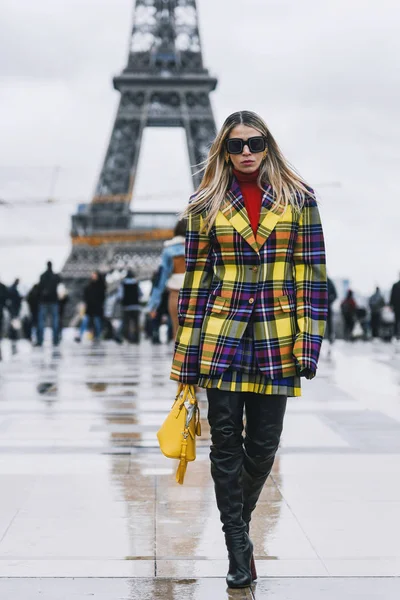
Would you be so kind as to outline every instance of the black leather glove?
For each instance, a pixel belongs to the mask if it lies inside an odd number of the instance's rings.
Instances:
[[[304,377],[309,380],[313,379],[315,376],[315,374],[311,369],[307,368],[303,368],[300,372],[300,377]]]

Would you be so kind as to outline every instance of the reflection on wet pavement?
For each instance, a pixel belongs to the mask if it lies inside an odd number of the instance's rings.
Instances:
[[[92,593],[101,598],[288,598],[348,599],[357,597],[390,599],[399,597],[398,579],[365,580],[361,578],[400,576],[400,482],[398,477],[400,452],[400,357],[390,345],[337,344],[331,360],[323,356],[318,379],[305,383],[303,398],[290,400],[280,452],[251,524],[260,581],[254,589],[227,595],[224,579],[228,564],[208,464],[209,433],[206,421],[207,404],[204,392],[199,392],[203,432],[196,462],[190,464],[183,488],[174,482],[175,463],[159,454],[155,433],[172,405],[176,385],[168,379],[171,346],[121,346],[105,343],[99,348],[65,342],[56,354],[49,348],[33,350],[22,342],[0,367],[0,577],[45,579],[0,579],[0,597],[9,598],[13,589],[23,598],[85,598]],[[53,578],[63,577],[62,594]],[[36,590],[39,595],[27,596],[27,590]]]
[[[103,600],[258,600],[355,600],[359,598],[365,600],[399,600],[399,581],[393,578],[379,578],[367,579],[345,578],[265,579],[250,589],[238,590],[228,590],[223,579],[172,580],[159,578],[135,579],[114,578],[90,579],[63,579],[61,585],[59,579],[45,578],[47,579],[12,579],[0,580],[0,596],[6,598],[16,597],[28,600],[39,598],[43,600],[63,600],[68,599],[85,600],[89,597]]]

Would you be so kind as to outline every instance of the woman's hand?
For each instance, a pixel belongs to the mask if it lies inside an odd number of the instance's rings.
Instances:
[[[315,373],[308,368],[305,368],[300,371],[300,377],[304,377],[309,380],[313,379],[315,377]]]

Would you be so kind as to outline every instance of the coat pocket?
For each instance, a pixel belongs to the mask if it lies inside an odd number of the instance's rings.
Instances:
[[[279,340],[279,343],[284,340],[287,342],[294,339],[296,331],[295,304],[295,300],[293,296],[283,295],[274,298],[273,305],[273,312],[270,313],[269,317],[265,322],[266,333],[265,334],[266,338],[270,340]],[[259,333],[255,336],[259,339],[263,336]]]

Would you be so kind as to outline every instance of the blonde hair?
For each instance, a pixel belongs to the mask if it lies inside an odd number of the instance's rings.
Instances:
[[[296,212],[300,212],[304,203],[306,196],[313,196],[313,192],[306,185],[285,158],[263,119],[255,113],[248,111],[242,111],[231,114],[225,121],[210,149],[207,159],[202,163],[204,174],[202,180],[191,201],[183,213],[183,217],[187,217],[191,214],[197,214],[205,212],[204,221],[204,229],[209,232],[221,207],[229,187],[232,176],[232,168],[231,161],[225,162],[225,144],[232,129],[236,126],[242,124],[256,129],[267,138],[267,153],[261,164],[258,180],[258,184],[261,190],[265,191],[267,184],[270,184],[273,192],[275,208],[285,210],[290,203]]]

